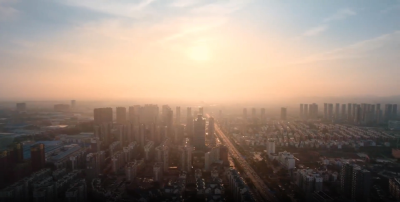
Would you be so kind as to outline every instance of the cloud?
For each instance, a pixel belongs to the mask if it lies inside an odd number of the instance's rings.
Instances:
[[[11,6],[10,4],[16,2],[16,0],[0,0],[0,21],[8,21],[13,19],[19,15],[20,11],[19,11]]]
[[[4,6],[2,6],[0,4],[0,21],[7,21],[16,17],[19,13],[20,12],[12,7]]]
[[[380,11],[380,12],[384,14],[387,13],[391,13],[389,12],[400,10],[400,1],[397,1],[396,4],[395,4]]]
[[[170,6],[175,7],[182,8],[192,6],[200,2],[200,0],[176,0],[171,4],[170,5]]]
[[[139,2],[132,3],[132,1],[119,1],[97,0],[58,0],[58,2],[70,6],[81,7],[92,10],[117,16],[120,16],[132,18],[141,18],[146,14],[145,9],[156,0],[142,0]]]
[[[312,36],[316,36],[326,31],[329,27],[328,25],[321,25],[316,27],[315,27],[311,29],[310,29],[303,33],[303,36],[307,36],[308,37]]]
[[[186,13],[182,18],[182,22],[180,25],[180,20],[175,20],[174,25],[178,24],[178,31],[166,37],[159,42],[163,43],[175,40],[190,35],[194,35],[198,33],[202,32],[221,26],[229,20],[229,15],[244,8],[252,0],[229,0],[227,1],[220,1],[203,5],[202,6],[198,6],[189,10],[189,13]],[[190,2],[190,4],[186,4],[186,6],[196,3],[198,3],[201,1],[184,1],[186,2]],[[182,6],[184,4],[179,4]]]
[[[181,30],[163,39],[162,42],[165,42],[175,40],[179,38],[181,38],[187,35],[194,34],[208,30],[219,26],[223,24],[228,20],[224,18],[218,18],[214,19],[210,19],[200,24],[198,22],[196,26],[192,26],[192,24],[188,24],[184,26]]]
[[[316,27],[310,29],[306,31],[300,36],[294,37],[295,40],[299,40],[303,37],[317,36],[326,31],[329,29],[329,22],[346,19],[347,18],[350,16],[356,15],[357,13],[351,9],[347,8],[343,9],[338,10],[334,15],[324,19],[322,24]]]
[[[362,58],[373,57],[380,57],[385,58],[394,57],[398,58],[400,55],[400,31],[396,31],[391,33],[382,35],[378,37],[366,40],[347,46],[319,54],[308,57],[300,61],[293,63],[294,64],[300,64],[311,63],[321,61],[335,60],[348,59]]]
[[[354,10],[348,8],[344,8],[344,9],[339,10],[333,15],[329,17],[324,19],[323,21],[325,22],[329,22],[333,21],[342,20],[347,18],[351,16],[353,16],[357,14]]]
[[[248,3],[252,2],[249,0],[228,0],[230,1],[218,2],[206,5],[192,9],[191,12],[195,14],[200,14],[225,15],[230,14],[237,11],[243,9]]]

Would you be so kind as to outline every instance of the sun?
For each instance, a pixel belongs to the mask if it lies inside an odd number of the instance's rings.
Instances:
[[[210,53],[209,48],[203,45],[199,45],[201,46],[195,46],[191,48],[190,49],[188,54],[191,59],[198,61],[208,61],[210,58]]]

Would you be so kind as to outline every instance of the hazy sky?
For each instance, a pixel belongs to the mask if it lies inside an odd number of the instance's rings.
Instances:
[[[227,100],[263,100],[304,96],[349,96],[368,95],[387,96],[400,94],[400,1],[370,0],[326,0],[322,1],[312,0],[172,0],[0,0],[0,99],[90,99],[171,98],[186,100],[222,101]]]

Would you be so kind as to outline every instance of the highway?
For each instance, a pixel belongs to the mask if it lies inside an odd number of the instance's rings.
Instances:
[[[238,151],[235,147],[231,142],[229,138],[224,134],[216,122],[215,125],[215,130],[219,137],[224,140],[225,146],[227,146],[232,157],[236,159],[242,167],[245,173],[250,179],[259,193],[265,201],[269,201],[274,202],[278,201],[276,197],[272,194],[269,191],[269,189],[258,175],[248,163]]]

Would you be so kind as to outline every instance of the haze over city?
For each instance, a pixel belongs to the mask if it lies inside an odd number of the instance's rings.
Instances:
[[[223,101],[271,101],[302,97],[337,97],[378,96],[385,97],[398,95],[399,53],[399,1],[271,1],[249,0],[223,0],[219,1],[185,0],[164,1],[156,0],[115,1],[95,0],[80,1],[74,0],[53,1],[43,0],[33,1],[11,0],[0,0],[0,76],[0,99],[5,100],[68,100],[72,98],[82,100],[159,99],[218,102]]]
[[[141,0],[0,0],[0,202],[395,202],[400,200],[400,119],[398,107],[400,103],[400,0]]]

